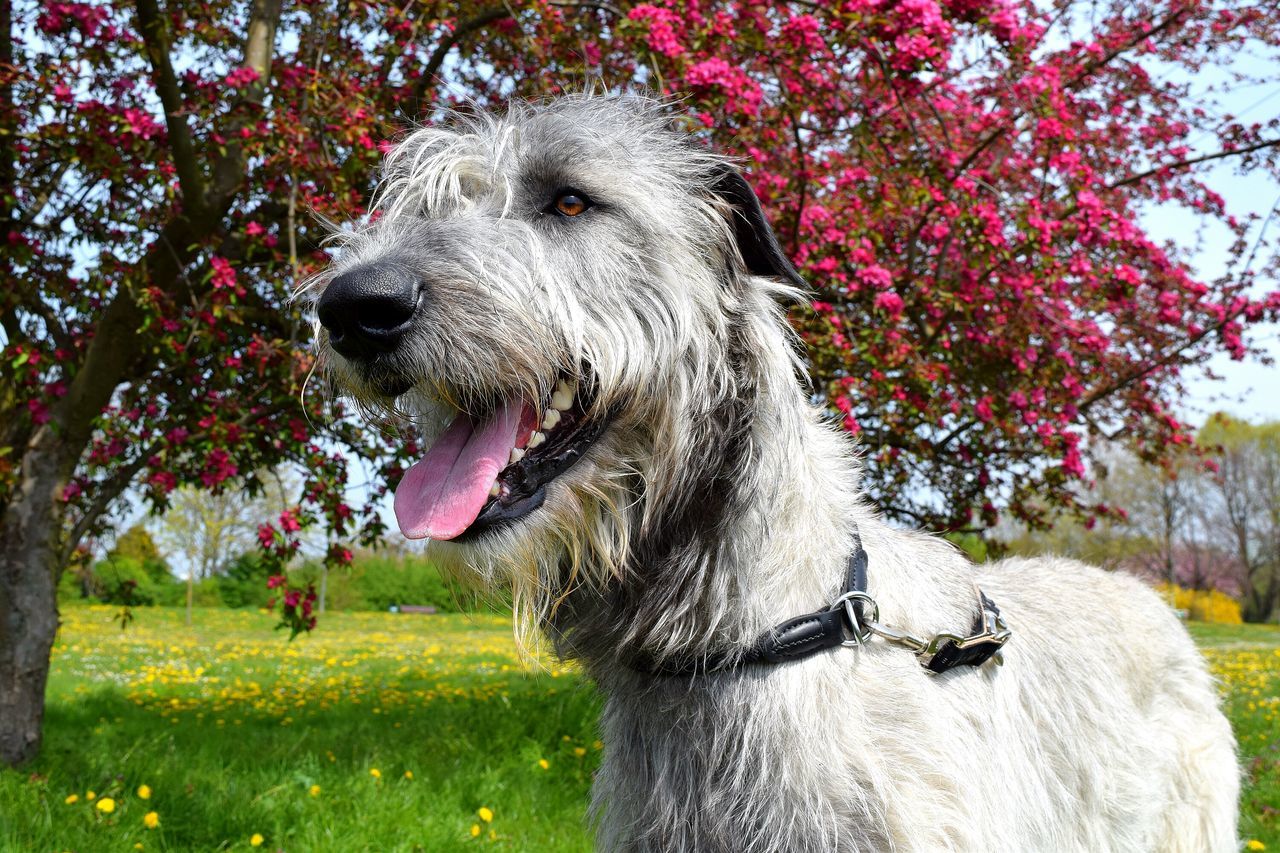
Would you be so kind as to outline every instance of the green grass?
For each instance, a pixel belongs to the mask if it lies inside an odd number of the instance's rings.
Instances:
[[[457,850],[480,847],[525,851],[590,850],[584,815],[592,773],[598,763],[597,697],[578,674],[556,669],[534,674],[518,661],[511,639],[509,617],[330,614],[316,635],[286,644],[268,615],[250,611],[203,610],[190,630],[177,609],[143,608],[127,632],[111,622],[111,607],[73,607],[66,610],[51,679],[44,753],[22,771],[0,771],[0,849],[19,851],[128,851],[140,842],[145,850],[248,850],[255,833],[264,836],[263,851]],[[1253,626],[1191,626],[1221,678],[1250,781],[1243,803],[1242,834],[1280,851],[1280,630]],[[95,806],[108,796],[116,805],[109,815]],[[146,829],[144,815],[156,811],[159,828]],[[137,796],[141,784],[152,789],[149,800]]]
[[[262,848],[297,851],[452,850],[480,845],[511,850],[590,850],[582,816],[597,755],[595,722],[599,706],[594,693],[578,676],[556,670],[531,676],[514,655],[509,617],[330,614],[316,635],[287,644],[268,615],[253,611],[199,610],[194,631],[183,626],[180,609],[142,608],[127,632],[110,622],[111,607],[67,608],[50,684],[44,753],[32,767],[0,775],[0,847],[6,850],[129,850],[139,841],[149,850],[247,849],[254,833],[266,837]],[[117,808],[108,816],[87,799],[87,791],[114,799]],[[159,813],[160,827],[147,831],[142,821],[150,809]],[[476,816],[481,806],[493,811],[491,824]],[[153,792],[146,802],[135,793],[145,783]]]

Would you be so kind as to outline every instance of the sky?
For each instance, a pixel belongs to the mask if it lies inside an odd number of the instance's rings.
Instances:
[[[1179,403],[1183,420],[1198,424],[1215,411],[1225,411],[1250,421],[1280,420],[1280,364],[1267,365],[1258,360],[1234,361],[1222,353],[1210,360],[1208,368],[1222,380],[1210,379],[1203,370],[1187,373],[1187,395]],[[1228,164],[1215,169],[1210,182],[1226,199],[1229,211],[1268,210],[1280,203],[1280,185],[1257,174],[1237,175]],[[1185,245],[1196,227],[1196,220],[1184,211],[1175,209],[1159,209],[1142,216],[1151,236],[1160,240],[1171,239]],[[1202,279],[1211,279],[1224,272],[1229,241],[1224,228],[1206,230],[1202,246],[1193,256],[1191,264]],[[1280,324],[1266,323],[1253,326],[1245,339],[1262,347],[1273,359],[1280,360]],[[1280,239],[1280,215],[1280,211],[1269,224],[1268,236]],[[1280,287],[1280,282],[1268,281],[1255,288],[1254,296],[1261,296],[1267,289]],[[1280,68],[1276,79],[1280,81]]]
[[[1221,354],[1209,361],[1209,369],[1223,378],[1214,382],[1199,371],[1186,374],[1187,394],[1179,403],[1183,421],[1199,425],[1214,411],[1225,411],[1250,421],[1280,420],[1280,366],[1263,364],[1255,360],[1236,362]],[[1194,93],[1216,84],[1227,88],[1220,102],[1243,123],[1263,121],[1280,114],[1280,62],[1260,60],[1245,53],[1234,63],[1237,69],[1275,82],[1261,86],[1243,87],[1230,85],[1226,73],[1219,69],[1204,69],[1190,80]],[[1218,162],[1208,174],[1207,182],[1224,197],[1229,212],[1240,215],[1253,210],[1265,214],[1280,205],[1280,184],[1259,173],[1239,174],[1229,159]],[[1194,246],[1198,224],[1194,217],[1182,209],[1165,206],[1148,211],[1141,219],[1151,235],[1158,240],[1171,240],[1184,247]],[[1211,280],[1224,272],[1230,239],[1225,228],[1214,226],[1205,230],[1190,263],[1202,279]],[[1274,359],[1280,360],[1280,324],[1272,323],[1255,325],[1245,339],[1262,347]],[[1215,141],[1208,133],[1191,139],[1192,147],[1205,154],[1214,150]],[[1267,227],[1267,237],[1280,242],[1280,209]],[[1280,282],[1269,281],[1256,288],[1254,296],[1262,296],[1267,289],[1280,288]],[[1261,223],[1251,232],[1250,239],[1257,239]]]

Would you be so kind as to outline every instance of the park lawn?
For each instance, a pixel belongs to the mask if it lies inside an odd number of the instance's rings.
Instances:
[[[316,634],[287,644],[269,615],[254,611],[200,610],[190,630],[178,609],[140,608],[127,631],[112,621],[113,607],[67,607],[51,676],[45,750],[30,768],[0,772],[0,849],[8,851],[248,850],[257,834],[263,851],[460,850],[479,847],[526,851],[590,850],[584,815],[592,773],[598,762],[597,697],[579,674],[553,665],[541,670],[519,661],[506,616],[398,616],[387,614],[328,614]],[[1222,683],[1248,775],[1241,829],[1244,837],[1280,849],[1280,628],[1192,625]],[[159,817],[156,829],[144,826],[149,811]],[[109,813],[98,808],[107,798],[115,805]]]

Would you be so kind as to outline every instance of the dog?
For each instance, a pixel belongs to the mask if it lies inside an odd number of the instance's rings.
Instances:
[[[1064,559],[1015,559],[974,566],[944,540],[888,526],[858,493],[858,452],[804,390],[803,361],[781,306],[804,297],[805,282],[783,252],[754,194],[733,163],[681,130],[669,104],[636,97],[580,96],[462,115],[410,132],[389,152],[370,217],[335,233],[337,259],[307,289],[315,301],[321,357],[332,379],[360,404],[410,418],[428,442],[395,491],[395,513],[404,536],[429,540],[433,558],[470,584],[511,587],[524,640],[535,629],[584,667],[606,698],[601,723],[605,748],[592,799],[600,850],[615,851],[1235,851],[1239,772],[1233,736],[1202,658],[1172,612],[1138,581]]]

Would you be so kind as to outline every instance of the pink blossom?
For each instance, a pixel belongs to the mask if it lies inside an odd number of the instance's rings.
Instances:
[[[676,30],[679,20],[678,16],[669,9],[657,7],[651,4],[639,4],[628,13],[628,19],[635,21],[647,21],[649,25],[647,41],[650,48],[669,58],[679,57],[686,50],[677,36]]]
[[[900,296],[896,293],[891,291],[882,291],[876,295],[874,302],[875,307],[883,311],[892,318],[896,318],[901,315],[905,307],[904,302]]]
[[[215,289],[236,287],[236,274],[234,269],[228,261],[218,256],[214,256],[209,260],[213,271],[211,282]]]
[[[224,79],[227,85],[236,88],[243,87],[258,80],[260,76],[256,70],[247,66],[242,66],[228,73]]]

